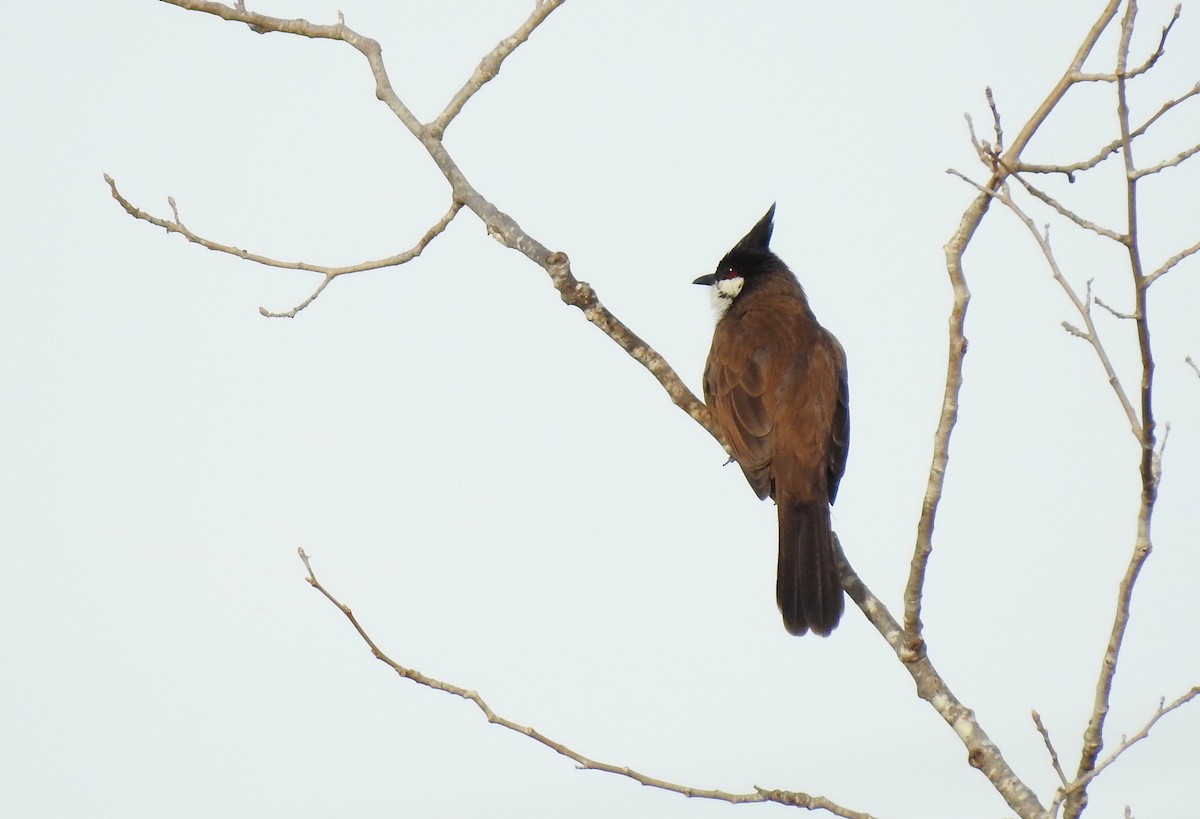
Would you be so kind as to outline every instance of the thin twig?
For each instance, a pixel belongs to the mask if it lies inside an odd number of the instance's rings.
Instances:
[[[1166,41],[1171,30],[1180,17],[1181,13],[1181,5],[1177,4],[1174,8],[1172,19],[1162,28],[1159,42],[1156,48],[1143,63],[1133,69],[1125,69],[1123,62],[1114,73],[1097,73],[1080,75],[1081,81],[1114,83],[1124,80],[1132,79],[1149,71],[1165,53]]]
[[[1181,152],[1174,157],[1163,161],[1147,168],[1138,169],[1132,173],[1135,180],[1160,172],[1165,169],[1178,166],[1191,157],[1200,152],[1200,143]]]
[[[1136,314],[1121,312],[1109,305],[1098,296],[1093,298],[1093,303],[1107,311],[1116,318],[1124,320],[1134,320],[1137,318]]]
[[[412,248],[382,259],[343,266],[328,266],[299,261],[283,261],[204,238],[186,227],[180,219],[177,203],[173,197],[167,197],[173,215],[171,220],[162,219],[137,208],[120,193],[113,178],[104,174],[113,198],[133,217],[182,236],[188,241],[213,251],[228,254],[269,267],[307,271],[321,274],[324,278],[309,296],[290,310],[282,312],[272,312],[259,306],[261,316],[292,318],[314,301],[335,278],[348,274],[402,265],[418,257],[432,240],[442,233],[463,206],[455,201],[446,213],[424,234]]]
[[[994,133],[996,141],[994,149],[997,156],[1002,155],[1004,151],[1004,137],[1001,120],[1001,116],[997,107],[991,86],[985,86],[985,97],[993,118]]]
[[[405,666],[390,658],[378,645],[358,620],[349,606],[339,601],[317,578],[311,564],[311,557],[302,548],[297,550],[307,572],[306,580],[344,615],[375,657],[402,677],[423,686],[470,701],[481,711],[489,722],[530,738],[577,764],[581,769],[602,771],[626,777],[646,786],[691,797],[721,801],[733,804],[772,802],[810,810],[823,810],[842,819],[874,819],[870,814],[846,808],[824,797],[801,792],[754,787],[753,792],[733,793],[715,789],[702,789],[678,784],[646,775],[627,767],[594,760],[548,737],[530,726],[520,724],[496,713],[476,691],[437,679]]]
[[[1034,709],[1031,714],[1033,720],[1036,728],[1042,738],[1051,760],[1052,766],[1064,787],[1068,784],[1065,773],[1061,766],[1058,755],[1052,742],[1048,731],[1043,723],[1039,713]]]
[[[994,163],[995,158],[978,138],[975,132],[972,116],[968,113],[964,113],[964,118],[967,124],[969,139],[980,161],[991,168]]]
[[[1120,150],[1122,143],[1118,137],[1106,145],[1090,159],[1065,165],[1059,164],[1038,164],[1021,162],[1013,171],[1019,173],[1064,174],[1073,182],[1075,173],[1089,170]],[[1144,134],[1165,114],[1187,100],[1200,94],[1200,83],[1196,83],[1184,94],[1163,104],[1158,111],[1137,128],[1131,131],[1131,137],[1136,138]]]
[[[1019,174],[1014,173],[1012,176],[1033,196],[1051,207],[1057,212],[1080,227],[1121,243],[1127,241],[1125,236],[1107,228],[1103,227],[1080,216],[1060,203],[1053,197],[1033,185]]]
[[[1185,363],[1190,366],[1193,371],[1194,371],[1198,378],[1200,378],[1200,366],[1198,366],[1195,360],[1189,355],[1185,357]]]
[[[455,93],[445,108],[428,126],[430,134],[440,139],[449,123],[459,114],[467,102],[487,83],[498,75],[501,65],[513,51],[526,41],[530,35],[564,0],[542,0],[537,3],[533,12],[521,26],[484,57],[471,76],[459,91]]]
[[[1200,242],[1198,242],[1174,255],[1165,261],[1161,266],[1145,277],[1145,284],[1147,287],[1183,260],[1200,251]]]
[[[331,277],[401,265],[415,258],[434,237],[441,233],[462,207],[460,203],[454,203],[444,216],[431,228],[414,248],[381,259],[340,266],[320,265],[308,262],[279,260],[264,255],[214,241],[198,235],[180,221],[177,204],[172,196],[167,199],[173,214],[172,220],[163,219],[137,208],[120,193],[113,178],[105,173],[103,177],[109,188],[113,197],[130,216],[182,236],[188,241],[213,251],[224,253],[265,266],[312,272]]]
[[[1200,93],[1200,82],[1194,84],[1187,92],[1176,98],[1167,101],[1161,105],[1158,111],[1137,128],[1131,132],[1131,137],[1136,138],[1142,135],[1165,114],[1184,102]],[[1121,141],[1117,139],[1116,142],[1118,149]]]
[[[1054,815],[1060,805],[1072,795],[1079,792],[1134,745],[1147,737],[1150,731],[1161,718],[1190,702],[1200,696],[1200,686],[1195,686],[1167,705],[1164,697],[1160,699],[1158,708],[1138,732],[1126,738],[1101,761],[1085,774],[1060,788],[1050,807],[1050,815]]]

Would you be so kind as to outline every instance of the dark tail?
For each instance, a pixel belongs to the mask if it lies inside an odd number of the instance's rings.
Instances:
[[[790,503],[782,500],[779,504],[779,542],[777,588],[777,601],[787,630],[794,635],[802,635],[809,631],[824,636],[829,635],[839,622],[844,608],[844,598],[835,556],[828,503],[821,501],[809,503]]]

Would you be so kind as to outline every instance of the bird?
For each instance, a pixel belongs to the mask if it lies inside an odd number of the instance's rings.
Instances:
[[[849,438],[849,404],[846,357],[840,342],[815,318],[799,280],[770,247],[775,209],[774,203],[761,220],[722,258],[713,273],[696,278],[693,284],[709,286],[717,318],[703,379],[705,403],[750,485],[761,500],[770,497],[777,503],[778,526],[777,601],[786,630],[793,635],[812,633],[827,637],[837,625],[845,607],[830,515],[847,459]]]

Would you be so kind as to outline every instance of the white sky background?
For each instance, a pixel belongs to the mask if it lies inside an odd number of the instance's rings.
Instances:
[[[788,637],[774,608],[775,514],[645,371],[559,299],[541,269],[491,240],[467,211],[411,266],[342,278],[295,320],[264,320],[256,308],[289,309],[318,279],[210,253],[126,216],[107,194],[105,171],[138,206],[164,217],[172,194],[187,225],[205,236],[278,257],[344,265],[405,250],[447,209],[450,194],[431,162],[375,96],[365,61],[347,46],[271,34],[145,1],[11,6],[0,39],[4,207],[0,340],[0,814],[13,817],[784,816],[786,808],[691,801],[574,766],[537,744],[487,723],[472,705],[399,679],[370,655],[339,613],[304,582],[297,546],[394,659],[481,693],[496,710],[592,757],[700,788],[806,790],[883,817],[1000,817],[1006,808],[855,607],[830,640]],[[853,442],[834,522],[856,569],[898,616],[944,381],[949,290],[941,250],[973,192],[943,171],[951,165],[980,177],[961,114],[989,130],[982,88],[991,83],[1012,134],[1059,77],[1102,3],[1072,3],[594,2],[575,0],[556,12],[451,126],[446,143],[474,185],[545,245],[569,253],[576,272],[697,391],[713,322],[706,291],[691,285],[777,200],[775,248],[799,275],[819,316],[848,349]],[[993,208],[965,260],[972,291],[966,383],[927,587],[926,618],[932,659],[1020,773],[1048,801],[1056,782],[1028,713],[1038,708],[1072,770],[1134,530],[1137,449],[1094,355],[1058,325],[1075,316],[1015,218]],[[1161,421],[1172,421],[1152,556],[1142,576],[1107,733],[1110,744],[1200,679],[1197,527],[1200,382],[1182,360],[1200,354],[1195,260],[1152,289]],[[328,23],[339,5],[351,27],[382,42],[396,91],[422,119],[432,119],[486,51],[523,21],[531,2],[279,2],[251,8]],[[1171,715],[1092,788],[1094,816],[1193,816],[1200,709]],[[1026,156],[1041,161],[1081,160],[1113,137],[1112,90],[1104,86],[1067,103]],[[1146,246],[1153,264],[1197,239],[1195,167],[1146,182]],[[1186,6],[1161,70],[1135,85],[1135,120],[1200,78],[1200,6]],[[1131,310],[1128,277],[1114,248],[1057,224],[1052,235],[1076,286],[1089,277],[1109,304]],[[1099,181],[1055,188],[1090,216],[1120,226],[1115,158]],[[1165,158],[1200,140],[1196,108],[1171,115],[1138,159]],[[1137,384],[1131,326],[1098,316],[1129,390]],[[1148,53],[1171,6],[1147,1],[1135,52]],[[1111,36],[1091,67],[1110,68]]]

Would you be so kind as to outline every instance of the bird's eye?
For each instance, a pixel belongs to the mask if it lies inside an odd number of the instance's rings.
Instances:
[[[719,278],[724,279],[730,279],[738,277],[737,271],[732,267],[725,267],[719,273]]]

